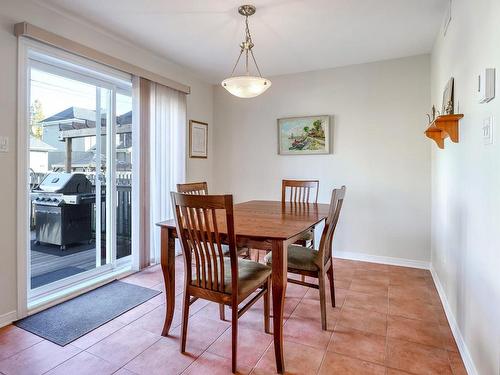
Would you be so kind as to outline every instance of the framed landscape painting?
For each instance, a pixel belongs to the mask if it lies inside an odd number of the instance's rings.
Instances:
[[[330,116],[325,115],[319,116],[295,117],[278,119],[278,153],[282,155],[295,155],[330,154]]]

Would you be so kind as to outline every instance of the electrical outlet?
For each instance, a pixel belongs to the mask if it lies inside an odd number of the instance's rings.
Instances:
[[[0,152],[8,152],[9,150],[9,138],[7,137],[2,136],[1,138],[0,136]]]
[[[486,145],[493,144],[493,118],[492,116],[483,120],[483,128],[482,126],[483,134],[483,144]]]

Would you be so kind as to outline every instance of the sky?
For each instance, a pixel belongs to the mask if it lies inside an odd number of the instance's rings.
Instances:
[[[32,68],[31,73],[31,85],[30,102],[32,106],[35,100],[37,100],[42,103],[43,115],[46,118],[72,106],[95,110],[96,108],[96,87],[92,85],[56,75]],[[128,96],[117,94],[116,103],[117,108],[116,115],[118,116],[131,110],[132,108],[132,98]],[[101,92],[104,97],[103,91]]]

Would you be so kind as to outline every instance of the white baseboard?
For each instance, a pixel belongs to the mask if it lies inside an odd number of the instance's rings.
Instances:
[[[16,320],[17,320],[17,313],[16,311],[12,311],[5,314],[1,315],[0,316],[0,328],[10,324]]]
[[[460,353],[468,374],[471,375],[478,375],[478,372],[469,351],[464,339],[461,333],[455,318],[453,314],[449,304],[443,287],[437,274],[432,266],[430,270],[432,277],[437,289],[449,323]]]
[[[337,258],[353,260],[384,264],[399,266],[416,268],[423,269],[430,269],[430,263],[428,262],[402,258],[390,257],[353,252],[338,251],[334,251],[333,256]]]

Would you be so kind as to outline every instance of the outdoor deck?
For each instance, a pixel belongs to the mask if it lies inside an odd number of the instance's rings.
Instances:
[[[67,250],[61,251],[59,246],[47,244],[36,244],[34,240],[36,224],[33,204],[31,223],[31,285],[32,289],[92,269],[96,267],[96,246],[95,241],[91,243],[80,243],[67,246]],[[116,224],[117,246],[117,258],[131,254],[131,198],[131,181],[132,176],[130,171],[119,171],[116,178],[117,200],[117,219]],[[47,173],[31,173],[30,178],[31,189],[40,184]],[[101,209],[101,229],[104,233],[106,229],[106,202],[103,198]],[[95,191],[95,173],[86,173],[87,178],[92,182]],[[105,263],[105,244],[103,241],[101,253],[103,265]],[[95,232],[95,216],[96,208],[94,204],[93,210],[92,227]],[[102,191],[104,195],[105,186]]]
[[[84,243],[68,245],[65,251],[60,250],[59,246],[47,244],[36,244],[32,238],[31,245],[31,288],[33,289],[50,283],[59,280],[96,268],[96,252],[95,243]],[[130,253],[130,241],[126,240],[119,240],[117,243],[117,252],[119,257]],[[106,263],[103,255],[102,264]],[[102,253],[105,253],[103,246]]]
[[[86,243],[82,244],[76,244],[72,246],[68,246],[65,251],[60,250],[59,246],[47,244],[36,244],[33,239],[31,242],[31,289],[36,288],[61,279],[92,269],[96,267],[96,254],[95,243],[90,244]]]

